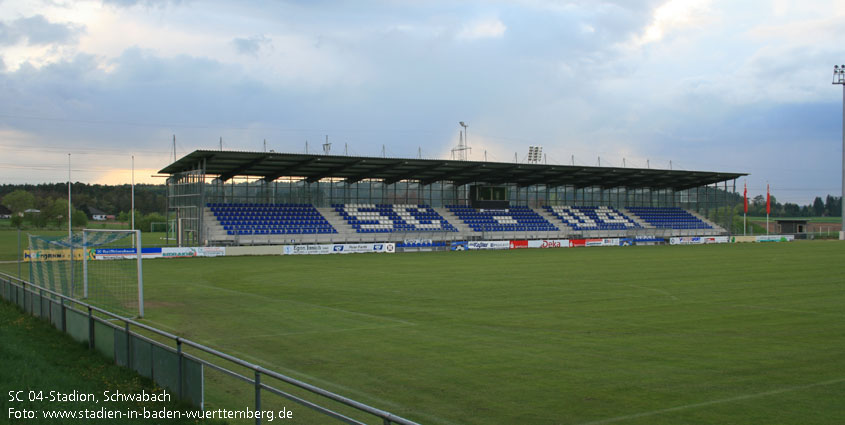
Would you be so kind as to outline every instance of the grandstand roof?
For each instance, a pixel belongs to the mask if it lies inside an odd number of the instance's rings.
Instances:
[[[558,165],[401,158],[391,158],[261,152],[196,150],[164,168],[159,173],[172,174],[204,168],[206,175],[216,175],[225,181],[237,176],[250,176],[263,178],[268,181],[287,176],[301,177],[313,183],[325,178],[340,178],[352,184],[365,179],[377,179],[389,184],[404,180],[422,181],[423,185],[446,180],[459,185],[477,182],[496,184],[514,184],[525,186],[542,184],[551,186],[570,185],[578,187],[594,187],[612,188],[617,187],[670,189],[681,190],[735,179],[748,174],[722,172]]]

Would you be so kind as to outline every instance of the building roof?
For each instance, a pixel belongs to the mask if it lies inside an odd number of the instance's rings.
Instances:
[[[88,210],[89,214],[93,216],[96,215],[107,215],[107,213],[95,207],[90,207],[89,205]]]
[[[522,186],[536,185],[614,188],[618,187],[668,189],[682,190],[735,179],[748,174],[721,172],[649,169],[617,167],[602,167],[424,159],[366,157],[262,152],[196,150],[159,171],[165,174],[175,174],[204,168],[205,175],[214,175],[225,181],[237,176],[250,176],[272,181],[282,177],[301,177],[312,183],[325,178],[339,178],[351,183],[367,179],[383,180],[387,184],[408,180],[420,181],[424,184],[445,181],[460,185],[476,182],[494,184],[516,184]]]

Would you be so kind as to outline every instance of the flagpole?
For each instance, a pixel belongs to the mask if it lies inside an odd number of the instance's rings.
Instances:
[[[744,191],[743,195],[744,209],[743,231],[743,235],[746,236],[747,234],[747,213],[748,209],[747,190],[747,182],[748,181],[744,182]]]
[[[769,185],[767,182],[767,189],[766,210],[766,235],[769,236],[769,226],[770,204],[770,192]]]

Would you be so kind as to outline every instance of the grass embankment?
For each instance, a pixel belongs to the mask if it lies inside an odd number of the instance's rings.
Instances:
[[[119,412],[141,412],[145,406],[148,410],[160,411],[164,409],[185,411],[193,408],[176,402],[171,393],[171,403],[149,402],[107,402],[103,392],[131,394],[137,394],[143,390],[149,394],[162,394],[160,389],[151,381],[127,369],[114,365],[108,360],[50,326],[47,322],[27,315],[4,301],[0,301],[0,396],[0,423],[41,424],[151,424],[155,423],[170,424],[221,423],[219,422],[169,419],[159,420],[138,418],[102,419],[45,419],[44,415],[74,412],[78,417],[86,414],[81,412],[101,412],[105,410]],[[64,399],[66,394],[70,400],[74,394],[94,394],[96,401],[50,401],[51,398]],[[19,415],[30,415],[34,415],[34,419],[15,419]],[[10,392],[24,402],[10,401]]]

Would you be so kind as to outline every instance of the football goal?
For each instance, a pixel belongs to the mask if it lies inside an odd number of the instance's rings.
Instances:
[[[115,313],[129,317],[144,317],[143,292],[142,247],[140,230],[85,229],[80,232],[74,232],[71,238],[30,235],[30,277],[32,282],[67,296],[82,300]]]
[[[165,222],[150,222],[150,233],[166,233],[170,235],[175,235],[176,229],[176,222],[175,218]],[[175,237],[170,236],[169,240],[175,240]]]

